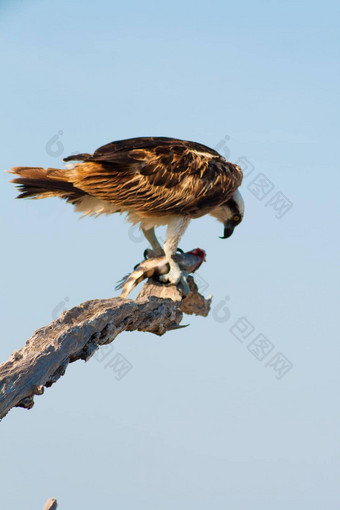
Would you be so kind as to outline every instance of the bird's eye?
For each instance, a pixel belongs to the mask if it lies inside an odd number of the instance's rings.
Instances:
[[[240,216],[236,215],[233,217],[233,219],[236,223],[237,222],[240,220]]]

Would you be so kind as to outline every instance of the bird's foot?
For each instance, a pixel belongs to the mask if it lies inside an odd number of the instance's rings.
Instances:
[[[169,283],[181,288],[183,295],[188,295],[190,290],[188,282],[188,273],[180,270],[179,266],[176,264],[170,264],[170,271],[166,274],[159,276],[159,280],[164,283]]]
[[[162,249],[157,250],[149,248],[148,248],[144,250],[143,255],[145,260],[153,258],[161,257],[165,255],[164,250]],[[183,254],[184,252],[181,248],[177,248],[176,252]]]
[[[148,249],[144,250],[144,258],[145,260],[153,258],[164,256],[164,251],[162,250],[155,250],[147,248]]]

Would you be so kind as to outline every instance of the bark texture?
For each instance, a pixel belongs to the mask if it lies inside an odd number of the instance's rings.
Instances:
[[[0,366],[0,420],[14,407],[32,408],[34,404],[34,396],[41,394],[64,374],[69,363],[81,359],[87,361],[101,345],[111,343],[122,331],[142,331],[162,335],[168,331],[181,328],[182,313],[208,316],[211,300],[200,295],[192,277],[189,277],[190,293],[184,300],[175,286],[168,286],[150,281],[146,282],[136,300],[117,298],[87,301],[63,313],[59,318],[48,325],[37,330],[21,349],[13,353],[7,361]]]

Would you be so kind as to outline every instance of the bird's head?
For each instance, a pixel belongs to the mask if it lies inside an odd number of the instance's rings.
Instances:
[[[225,239],[231,236],[233,232],[235,227],[240,224],[243,218],[244,214],[244,202],[242,197],[239,191],[237,190],[228,201],[214,209],[210,214],[214,217],[219,221],[223,223],[224,227],[224,232],[222,237],[219,238]]]

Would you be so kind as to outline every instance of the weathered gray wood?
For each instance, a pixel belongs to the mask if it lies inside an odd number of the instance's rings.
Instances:
[[[50,498],[45,504],[43,510],[56,510],[58,505],[57,504],[57,500],[54,498]]]
[[[0,420],[14,407],[32,408],[34,404],[34,396],[43,394],[45,387],[49,387],[63,375],[69,363],[81,359],[87,361],[101,345],[112,342],[121,331],[142,331],[162,335],[167,331],[179,328],[183,313],[195,314],[205,316],[209,313],[210,299],[205,299],[198,294],[196,286],[190,276],[190,294],[183,301],[178,290],[173,286],[167,286],[148,281],[135,301],[118,298],[88,301],[65,312],[48,326],[38,329],[20,350],[13,353],[8,360],[0,366]]]
[[[151,284],[144,285],[137,299],[144,299],[151,296],[181,302],[180,309],[183,313],[191,315],[193,314],[206,317],[209,314],[212,297],[204,298],[198,291],[198,289],[193,277],[189,276],[188,280],[190,293],[183,299],[179,290],[173,285],[169,286],[159,283],[154,282]]]

